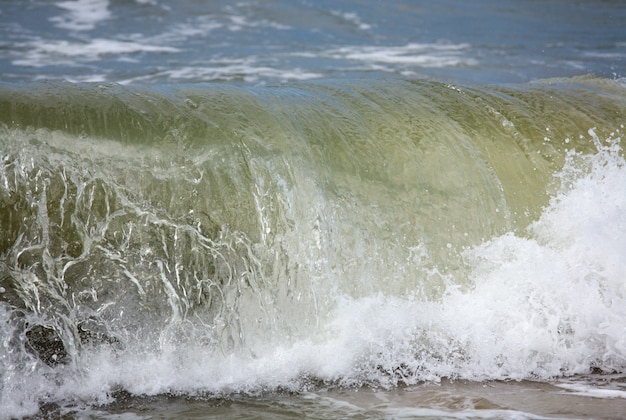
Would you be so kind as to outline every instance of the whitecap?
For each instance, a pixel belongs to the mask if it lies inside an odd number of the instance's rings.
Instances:
[[[57,27],[74,31],[85,31],[94,29],[101,22],[111,18],[111,13],[108,9],[109,5],[109,0],[76,0],[74,1],[65,1],[54,3],[58,7],[67,11],[63,15],[51,17],[49,20],[54,23]]]
[[[178,48],[125,41],[98,38],[83,42],[73,42],[65,40],[38,40],[23,44],[24,54],[20,57],[12,61],[12,65],[34,67],[40,67],[52,65],[62,65],[71,66],[83,62],[96,61],[107,55],[113,55],[130,54],[143,52],[158,53],[171,53],[180,52]]]
[[[346,46],[325,51],[320,54],[335,59],[348,60],[367,63],[371,65],[378,64],[390,64],[434,68],[465,65],[472,66],[477,64],[477,59],[466,55],[472,46],[468,44],[428,43],[410,43],[403,46]]]

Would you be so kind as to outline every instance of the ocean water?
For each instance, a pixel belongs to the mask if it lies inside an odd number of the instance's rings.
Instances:
[[[626,7],[619,1],[268,1],[67,0],[63,1],[3,1],[0,10],[0,418],[23,418],[621,418],[626,411],[626,171],[622,141],[626,128]]]

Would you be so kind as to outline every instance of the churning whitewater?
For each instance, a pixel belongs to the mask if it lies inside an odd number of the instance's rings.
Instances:
[[[302,391],[322,386],[356,387],[364,385],[387,387],[453,378],[476,379],[547,379],[596,371],[622,372],[626,362],[626,171],[621,142],[626,104],[623,82],[581,78],[543,81],[522,86],[470,87],[432,82],[377,81],[312,83],[295,86],[245,88],[220,85],[172,85],[149,90],[109,84],[41,83],[25,87],[9,84],[0,85],[0,329],[0,411],[16,417],[36,413],[42,403],[106,405],[121,391],[137,395],[169,394],[208,397],[279,390]]]

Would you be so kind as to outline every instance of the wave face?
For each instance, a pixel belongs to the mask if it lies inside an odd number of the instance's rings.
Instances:
[[[585,78],[539,82],[520,87],[469,87],[427,82],[327,82],[269,88],[242,88],[220,85],[174,85],[146,90],[112,85],[45,83],[25,87],[0,85],[0,326],[1,411],[17,416],[32,413],[45,401],[107,403],[119,389],[144,396],[167,393],[201,396],[283,389],[298,391],[322,384],[393,386],[449,377],[475,380],[544,378],[597,370],[622,370],[626,362],[626,261],[626,174],[620,142],[626,110],[626,88],[618,81]]]

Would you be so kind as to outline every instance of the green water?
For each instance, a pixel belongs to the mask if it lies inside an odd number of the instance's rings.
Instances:
[[[626,109],[624,87],[617,81],[582,78],[539,82],[523,86],[479,88],[428,82],[317,83],[271,88],[238,88],[219,85],[170,86],[148,90],[110,85],[44,83],[27,87],[4,84],[0,88],[0,164],[0,283],[5,326],[5,388],[10,398],[37,384],[29,404],[60,400],[104,401],[129,392],[133,412],[141,412],[144,400],[156,410],[187,410],[185,395],[192,399],[192,415],[209,415],[202,395],[227,395],[215,404],[238,405],[229,392],[304,391],[308,382],[349,387],[412,384],[449,374],[471,379],[527,379],[534,362],[540,371],[567,370],[576,373],[595,356],[573,356],[546,369],[543,362],[556,356],[538,351],[528,366],[506,363],[507,355],[493,355],[502,377],[472,369],[473,357],[462,336],[432,335],[427,326],[407,326],[379,339],[374,335],[364,348],[354,347],[352,360],[324,366],[303,356],[313,347],[332,350],[339,329],[354,316],[372,326],[405,305],[417,314],[446,312],[450,293],[474,293],[478,260],[467,259],[467,252],[503,234],[529,239],[528,226],[539,219],[553,196],[576,177],[556,176],[567,163],[582,176],[590,170],[588,155],[593,155],[619,136]],[[244,398],[244,417],[285,397],[301,411],[307,398],[270,394],[269,400]],[[563,345],[564,321],[559,321],[554,340]],[[412,337],[396,346],[394,337],[404,331]],[[260,362],[271,353],[281,368]],[[606,364],[619,359],[619,345]],[[24,378],[14,386],[9,375]],[[510,262],[506,253],[495,265]],[[571,313],[554,315],[569,321]]]

